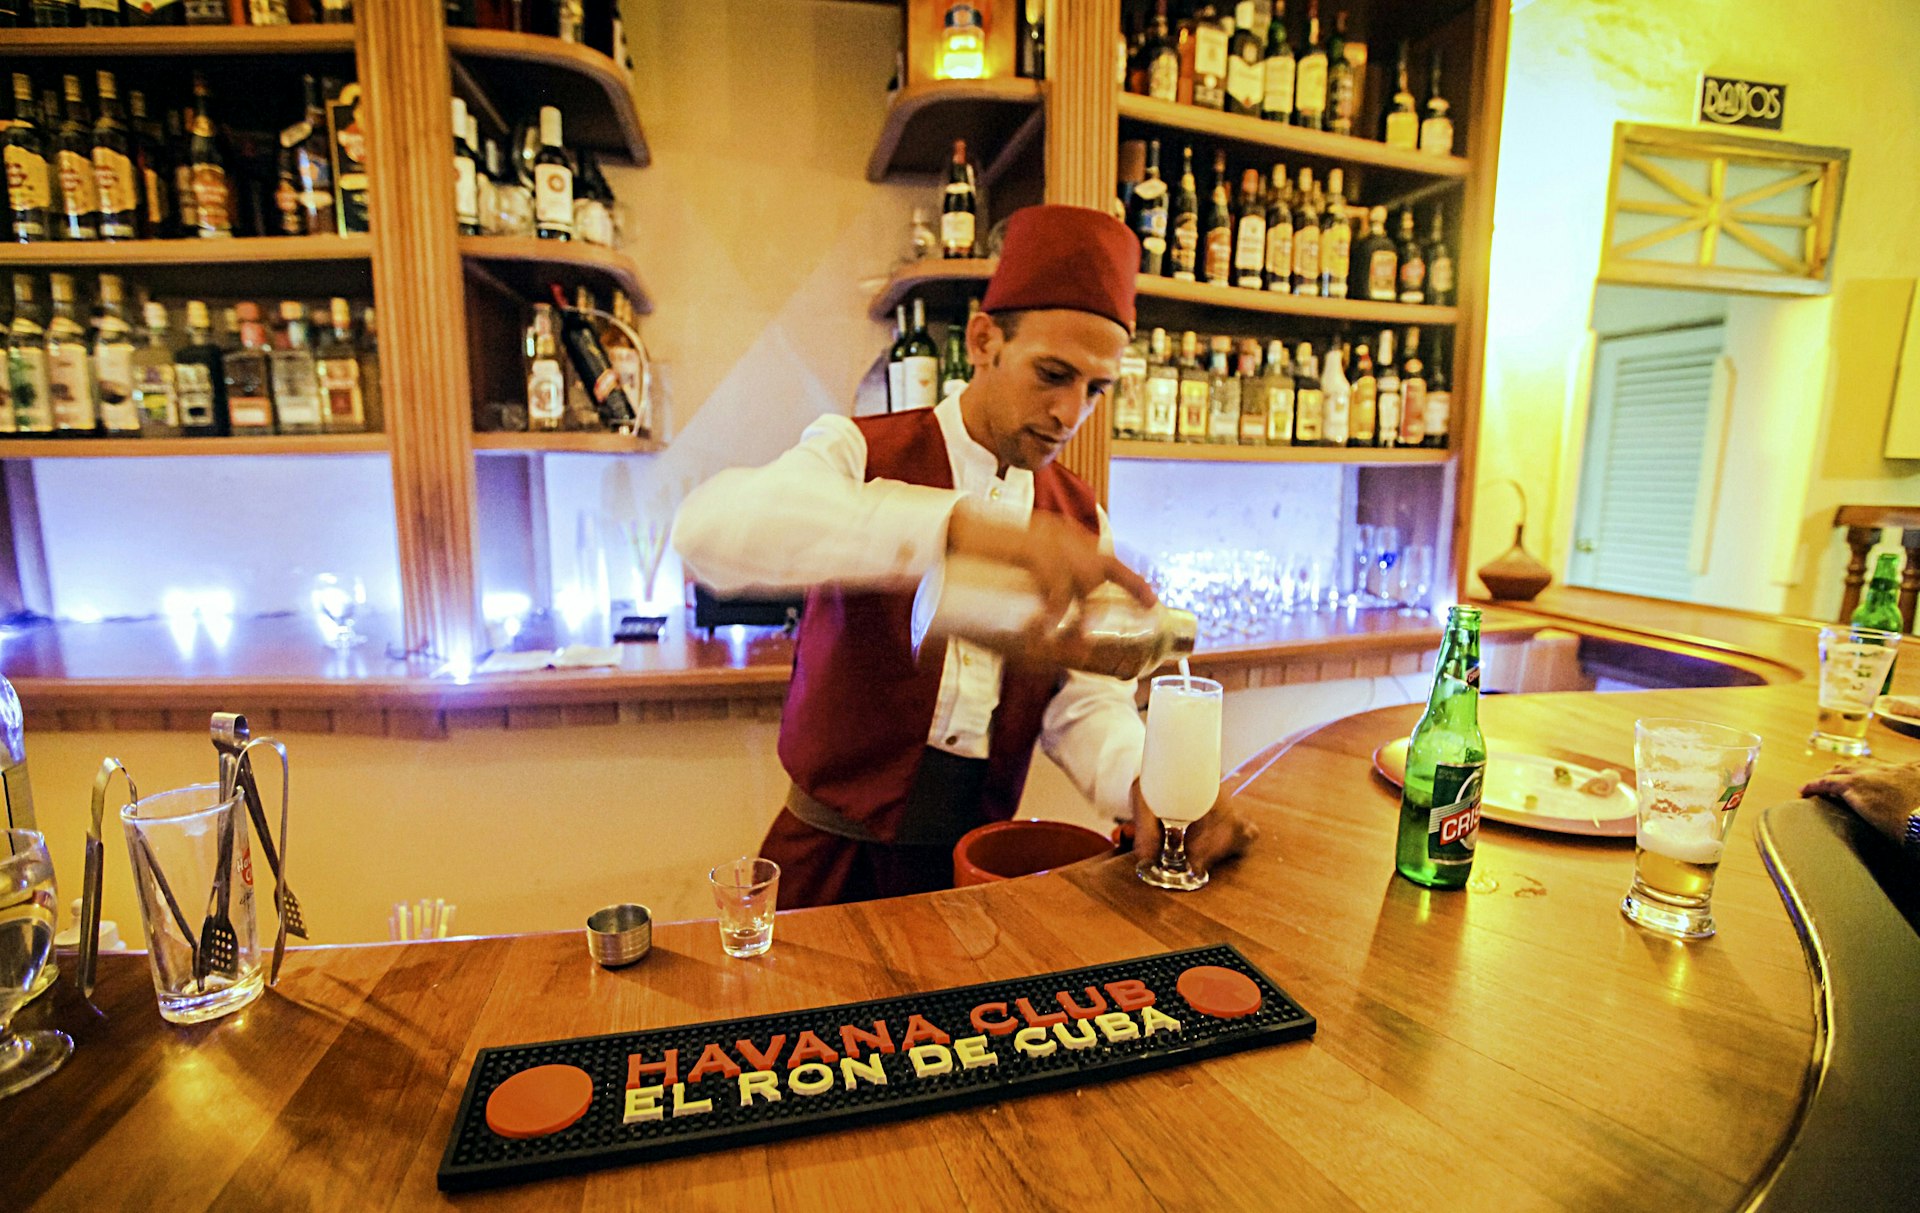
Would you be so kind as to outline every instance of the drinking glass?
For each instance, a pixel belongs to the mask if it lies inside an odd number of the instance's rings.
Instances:
[[[217,784],[191,785],[147,797],[122,808],[121,815],[141,907],[151,969],[162,1017],[173,1023],[198,1023],[234,1012],[257,998],[264,987],[256,935],[249,836],[241,792],[222,799]],[[219,963],[217,942],[224,929],[232,931],[232,964]]]
[[[1634,878],[1620,910],[1630,920],[1646,928],[1683,939],[1700,939],[1716,933],[1709,902],[1728,830],[1749,783],[1762,744],[1757,735],[1710,723],[1683,719],[1649,718],[1636,721],[1635,763],[1638,804]]]
[[[1162,841],[1159,856],[1138,866],[1138,878],[1156,888],[1188,892],[1205,886],[1210,876],[1191,867],[1184,842],[1187,829],[1211,810],[1219,792],[1221,769],[1221,718],[1223,695],[1220,682],[1171,674],[1152,679],[1140,786],[1142,798],[1162,824]]]
[[[357,577],[344,579],[331,573],[324,573],[316,577],[311,597],[324,636],[331,647],[344,650],[364,644],[367,638],[355,629],[354,622],[358,610],[366,604],[366,591],[363,580]]]
[[[1427,614],[1426,603],[1431,587],[1432,570],[1434,553],[1431,545],[1408,545],[1402,550],[1395,566],[1396,589],[1393,597],[1399,608],[1398,613],[1404,616],[1415,616]]]
[[[52,1029],[13,1034],[8,1026],[15,1011],[27,1001],[36,980],[51,955],[59,902],[51,860],[43,835],[33,830],[0,829],[0,1099],[24,1090],[56,1071],[72,1053],[72,1040],[63,1033]]]
[[[763,858],[746,856],[718,865],[709,872],[709,880],[719,914],[718,923],[722,946],[727,955],[737,958],[749,958],[765,953],[772,944],[780,869],[777,863]]]
[[[1867,756],[1871,750],[1865,738],[1873,704],[1892,668],[1902,638],[1898,632],[1861,627],[1833,626],[1822,628],[1819,635],[1820,679],[1816,730],[1810,739],[1812,747],[1849,756]]]

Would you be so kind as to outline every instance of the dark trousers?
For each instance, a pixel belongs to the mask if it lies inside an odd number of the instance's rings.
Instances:
[[[952,846],[910,845],[858,842],[814,828],[783,807],[760,847],[760,854],[781,866],[777,908],[781,910],[840,904],[940,890],[953,887]]]

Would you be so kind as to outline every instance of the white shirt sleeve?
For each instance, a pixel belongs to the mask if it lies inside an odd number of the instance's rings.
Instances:
[[[867,449],[863,433],[847,418],[829,413],[812,422],[797,445],[763,468],[722,470],[692,492],[677,511],[671,541],[689,574],[722,595],[752,592],[788,592],[826,583],[893,589],[914,583],[945,554],[948,517],[963,494],[884,479],[865,480]]]
[[[1146,727],[1135,704],[1136,682],[1072,670],[1043,713],[1042,749],[1097,808],[1118,820],[1132,820],[1131,788],[1140,775]],[[1105,511],[1099,511],[1101,549],[1112,551],[1112,537]]]

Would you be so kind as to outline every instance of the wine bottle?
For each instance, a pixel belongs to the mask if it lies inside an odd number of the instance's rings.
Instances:
[[[904,358],[907,333],[907,305],[902,303],[896,306],[894,339],[887,356],[887,377],[888,385],[887,412],[903,411],[906,407],[905,370]]]
[[[553,106],[542,106],[539,113],[541,147],[534,160],[535,232],[539,238],[567,241],[573,238],[574,178],[572,164],[562,146],[562,121],[559,109]]]
[[[1214,165],[1214,179],[1204,237],[1204,279],[1211,284],[1224,286],[1232,283],[1233,239],[1233,224],[1230,191],[1227,180],[1226,157],[1224,150],[1216,150]]]
[[[575,308],[564,308],[564,298],[556,285],[554,292],[556,303],[561,305],[562,341],[580,383],[585,386],[605,427],[612,432],[630,432],[636,420],[636,414],[592,321],[593,300],[589,289],[583,286],[577,290]]]
[[[1427,267],[1424,253],[1415,235],[1413,214],[1410,208],[1402,208],[1399,219],[1399,237],[1396,249],[1398,264],[1398,301],[1405,303],[1421,303],[1425,301]]]
[[[1192,148],[1187,146],[1183,148],[1183,168],[1178,188],[1174,194],[1170,212],[1170,250],[1173,278],[1188,281],[1195,281],[1200,237],[1197,190],[1192,165]]]
[[[210,97],[204,76],[196,71],[193,76],[194,112],[190,157],[197,234],[203,238],[231,237],[231,188],[223,157],[217,142],[210,110]],[[270,421],[266,432],[271,432]]]
[[[972,257],[976,238],[977,204],[972,172],[967,160],[965,140],[954,140],[943,197],[941,223],[941,240],[943,257],[953,259]]]
[[[902,365],[905,409],[933,408],[939,402],[939,376],[938,353],[926,328],[925,300],[916,296],[911,305],[911,324],[903,348]]]

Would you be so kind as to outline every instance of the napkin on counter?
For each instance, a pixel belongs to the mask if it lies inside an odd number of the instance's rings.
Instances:
[[[581,669],[619,666],[620,660],[617,647],[576,644],[549,650],[519,652],[498,650],[489,655],[475,670],[476,674],[518,673],[550,669]]]

